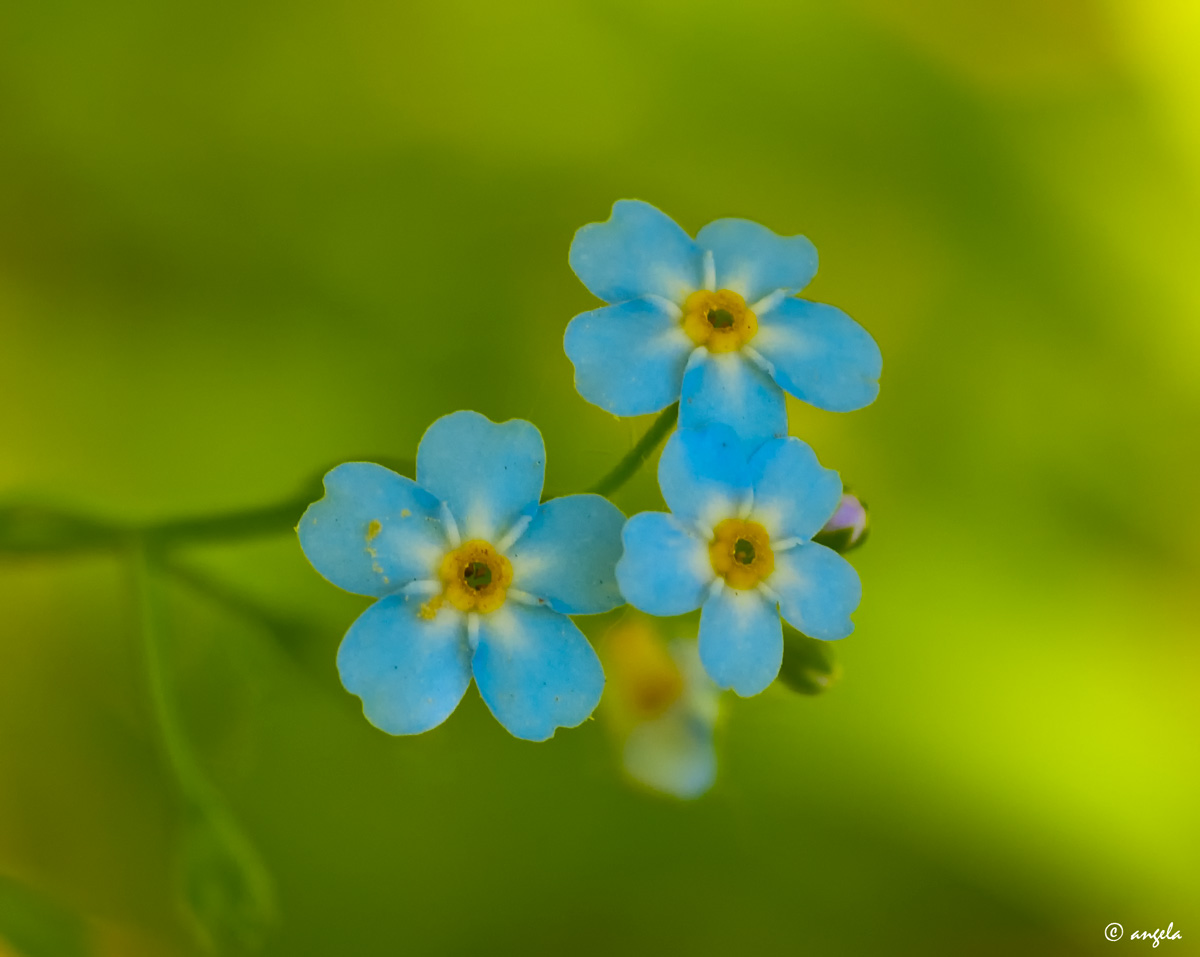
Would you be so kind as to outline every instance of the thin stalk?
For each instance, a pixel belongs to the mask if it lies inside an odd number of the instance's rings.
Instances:
[[[295,660],[298,656],[297,637],[315,632],[313,625],[298,618],[294,619],[281,614],[259,602],[248,594],[218,579],[170,557],[165,557],[161,563],[162,570],[197,594],[226,609],[241,618],[255,623],[273,636],[280,647]]]
[[[169,767],[182,799],[182,824],[179,842],[180,867],[179,888],[190,928],[202,950],[209,954],[246,953],[258,950],[276,917],[273,881],[258,853],[188,747],[172,695],[165,663],[163,613],[153,560],[157,557],[142,540],[134,544],[132,559],[142,626],[143,652],[152,709]]]
[[[144,524],[107,522],[52,508],[32,504],[0,506],[0,555],[62,554],[130,549],[143,555],[138,561],[145,564],[145,549],[150,548],[160,555],[169,549],[185,545],[233,541],[288,532],[296,527],[306,507],[321,496],[315,482],[312,491],[281,503],[209,516],[185,517]],[[587,491],[607,497],[617,491],[641,468],[677,422],[679,407],[677,402],[664,409],[630,451],[611,470]],[[402,474],[414,471],[412,461],[389,461],[384,463]]]
[[[679,403],[674,403],[660,414],[630,452],[625,455],[609,472],[587,491],[591,493],[608,496],[624,485],[642,466],[675,425],[679,410]]]
[[[305,496],[275,505],[212,516],[169,520],[141,527],[138,532],[156,544],[202,543],[212,541],[228,541],[290,531],[297,525],[304,511],[313,500],[313,496]]]
[[[161,613],[153,570],[145,544],[140,542],[133,549],[132,560],[140,619],[144,662],[152,712],[161,737],[161,741],[169,767],[184,794],[193,798],[206,796],[210,788],[191,753],[182,731],[167,682],[163,649]]]

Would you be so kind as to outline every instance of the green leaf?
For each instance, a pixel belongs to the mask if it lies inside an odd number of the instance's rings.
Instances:
[[[15,880],[0,876],[0,942],[6,942],[22,957],[86,957],[92,953],[85,925],[79,916]]]
[[[254,953],[262,947],[276,919],[275,895],[271,878],[257,852],[228,811],[216,801],[192,801],[189,806],[183,839],[181,886],[186,907],[196,937],[209,953],[227,955]]]
[[[840,678],[841,668],[837,663],[832,643],[810,638],[784,622],[784,655],[779,677],[782,682],[792,690],[802,694],[817,695],[827,690]]]

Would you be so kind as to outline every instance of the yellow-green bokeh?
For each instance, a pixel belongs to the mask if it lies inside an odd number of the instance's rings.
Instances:
[[[838,648],[844,679],[819,699],[781,691],[728,702],[717,788],[697,804],[668,803],[627,787],[597,721],[536,747],[508,737],[472,693],[446,726],[416,739],[392,739],[371,728],[336,679],[338,638],[363,604],[317,577],[290,536],[196,551],[186,559],[310,627],[289,646],[181,587],[170,590],[171,664],[191,741],[277,881],[280,917],[269,955],[1091,953],[1108,923],[1200,933],[1199,607],[1200,329],[1200,7],[1163,0],[724,1],[203,4],[66,2],[9,4],[0,21],[0,502],[37,501],[131,522],[259,505],[290,497],[316,470],[353,457],[409,457],[428,422],[459,407],[536,421],[548,442],[550,487],[579,490],[624,452],[646,423],[618,421],[578,398],[560,340],[569,317],[596,304],[566,265],[571,233],[625,196],[653,201],[692,231],[718,216],[744,216],[815,241],[823,267],[809,294],[843,307],[875,334],[885,357],[880,400],[846,416],[792,405],[792,428],[872,504],[872,540],[853,558],[865,585],[855,635]],[[0,558],[0,869],[82,913],[105,954],[191,954],[171,887],[181,808],[151,720],[128,570],[119,557]],[[617,497],[626,512],[658,506],[649,471]]]

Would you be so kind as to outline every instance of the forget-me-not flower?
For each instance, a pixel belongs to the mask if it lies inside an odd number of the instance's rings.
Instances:
[[[671,513],[645,512],[631,517],[623,531],[624,551],[615,573],[627,602],[652,615],[678,615],[702,607],[698,644],[702,665],[718,685],[748,697],[765,689],[779,673],[784,648],[780,616],[806,635],[823,640],[841,639],[853,631],[850,615],[862,598],[857,572],[839,554],[810,540],[837,508],[843,488],[836,472],[821,467],[811,449],[797,438],[771,439],[753,451],[727,426],[716,425],[700,431],[680,429],[669,440],[660,459],[658,480]]]
[[[605,678],[595,652],[568,615],[600,613],[622,603],[613,575],[624,517],[609,501],[597,495],[571,495],[541,503],[545,456],[542,436],[531,423],[517,419],[497,425],[476,412],[462,411],[437,419],[419,442],[415,482],[375,464],[351,463],[334,468],[325,478],[326,496],[308,508],[297,528],[306,557],[325,578],[348,591],[380,598],[350,626],[336,658],[344,686],[362,699],[366,716],[374,725],[392,734],[416,734],[437,726],[453,712],[473,679],[491,712],[515,736],[532,740],[548,739],[558,727],[577,726],[592,713],[601,696]]]
[[[782,237],[755,222],[739,219],[719,219],[702,228],[694,240],[668,216],[646,202],[618,200],[608,221],[586,225],[577,232],[570,250],[570,265],[590,291],[611,305],[575,316],[565,332],[564,347],[575,368],[576,388],[585,399],[615,414],[627,416],[656,412],[681,399],[680,426],[696,428],[723,422],[751,442],[787,433],[784,391],[823,410],[850,411],[868,405],[877,395],[882,362],[877,344],[861,326],[836,307],[796,298],[817,272],[816,248],[803,236]]]
[[[600,647],[609,682],[603,712],[619,737],[623,763],[630,776],[649,788],[684,799],[697,798],[711,787],[716,777],[717,759],[714,737],[719,711],[719,690],[705,672],[697,655],[696,642],[679,638],[666,642],[651,618],[631,611],[607,632]]]

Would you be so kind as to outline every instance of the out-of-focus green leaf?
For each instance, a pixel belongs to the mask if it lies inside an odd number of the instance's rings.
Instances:
[[[92,953],[84,923],[77,915],[26,886],[12,879],[0,876],[0,943],[7,942],[22,957],[84,957]]]
[[[779,677],[784,684],[795,692],[812,695],[823,693],[840,678],[841,669],[837,662],[832,644],[808,637],[784,622],[783,626],[784,638],[784,655]]]
[[[197,938],[209,953],[226,955],[251,954],[261,949],[276,918],[275,894],[271,878],[259,855],[231,815],[219,803],[193,800],[189,803],[187,820],[183,837],[181,886],[187,915]]]

